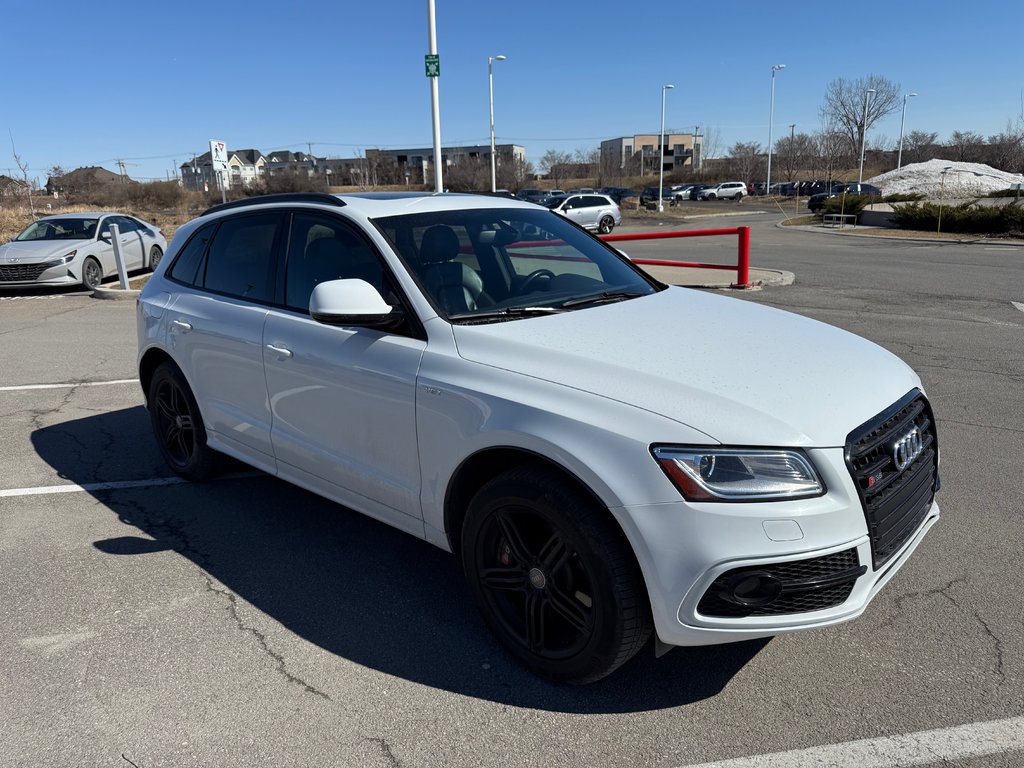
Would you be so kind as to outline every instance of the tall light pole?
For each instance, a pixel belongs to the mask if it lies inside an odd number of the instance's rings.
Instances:
[[[907,103],[908,97],[915,97],[919,94],[912,92],[904,95],[899,144],[898,157],[898,165],[897,170],[901,169],[902,150],[903,146],[904,130]]]
[[[498,55],[493,57],[488,57],[489,98],[490,108],[490,152],[491,174],[491,193],[496,192],[496,165],[495,150],[494,117],[493,82],[493,61],[504,61],[507,57],[503,55]]]
[[[429,78],[431,82],[432,112],[433,144],[435,187],[435,193],[443,193],[441,134],[439,108],[439,92],[438,81],[439,77],[435,76]],[[436,61],[437,54],[435,0],[428,0],[428,53]]]
[[[782,64],[778,64],[771,67],[771,89],[770,112],[768,146],[767,174],[765,190],[765,195],[769,195],[771,184],[772,137],[773,129],[775,81],[775,75],[777,71],[784,69],[786,65]]]
[[[664,157],[665,107],[667,90],[673,89],[675,85],[669,84],[665,84],[661,90],[662,101],[661,108],[661,125],[659,137],[659,188],[658,211],[662,213],[664,209],[663,202]]]
[[[875,89],[868,89],[865,94],[865,101],[863,121],[863,125],[862,144],[861,148],[860,159],[858,183],[863,183],[863,171],[866,143],[868,106],[871,94],[876,93]]]

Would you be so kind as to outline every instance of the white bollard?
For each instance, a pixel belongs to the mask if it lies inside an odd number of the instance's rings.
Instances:
[[[121,289],[128,290],[129,288],[128,276],[120,246],[120,238],[119,227],[115,224],[111,224],[110,228],[111,240],[111,244],[113,248],[115,262],[119,277]]]

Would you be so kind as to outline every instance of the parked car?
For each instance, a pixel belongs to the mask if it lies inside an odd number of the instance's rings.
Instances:
[[[934,415],[916,374],[893,353],[840,329],[760,304],[661,284],[605,243],[548,210],[524,202],[474,195],[359,193],[270,195],[217,206],[182,227],[137,301],[138,372],[156,442],[170,469],[191,481],[213,476],[227,455],[456,553],[484,621],[510,653],[541,675],[578,683],[598,680],[626,662],[654,634],[663,645],[704,645],[747,640],[837,624],[855,618],[906,562],[938,518],[939,451]],[[387,584],[377,597],[393,609],[403,600],[399,587]],[[665,332],[713,327],[714,333]]]
[[[166,240],[158,227],[134,217],[112,212],[53,214],[36,220],[8,243],[0,246],[0,287],[57,286],[79,284],[89,289],[99,286],[104,277],[117,274],[110,226],[116,224],[119,230],[119,245],[127,271],[154,268],[159,262],[167,246]]]
[[[698,185],[692,184],[683,184],[679,185],[675,185],[670,188],[668,195],[672,205],[690,199],[691,190]]]
[[[700,192],[714,185],[702,184],[693,184],[690,188],[688,192],[689,198],[691,200],[698,200]]]
[[[519,189],[515,198],[529,202],[536,202],[547,194],[543,190],[532,188]]]
[[[545,205],[547,201],[555,197],[564,196],[566,192],[560,189],[553,189],[549,190],[546,190],[541,198],[535,202]]]
[[[659,198],[659,190],[663,204],[669,203],[672,199],[669,193],[670,187],[666,186],[661,188],[657,186],[650,186],[644,188],[640,194],[640,204],[644,207],[651,207],[657,205]]]
[[[730,199],[739,202],[748,194],[746,184],[742,182],[726,182],[701,190],[698,194],[698,200]]]
[[[580,188],[572,189],[567,192],[567,194],[593,194],[597,193],[594,188],[586,187],[582,187]]]
[[[866,195],[871,198],[879,198],[883,195],[881,189],[874,185],[859,183],[842,183],[836,185],[831,192],[814,194],[808,198],[808,207],[812,212],[817,213],[823,209],[827,200],[842,194],[853,195]]]
[[[618,205],[607,195],[589,194],[581,195],[567,194],[566,195],[548,199],[545,204],[548,208],[587,229],[594,230],[606,235],[611,232],[613,228],[621,223],[621,212]]]
[[[598,193],[608,196],[617,204],[621,205],[623,199],[630,197],[636,197],[637,193],[633,190],[629,188],[615,187],[602,187]]]

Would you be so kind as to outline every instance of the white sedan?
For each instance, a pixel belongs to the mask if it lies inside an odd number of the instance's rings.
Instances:
[[[94,212],[52,215],[38,219],[8,243],[0,246],[0,288],[17,287],[58,286],[80,284],[89,289],[97,287],[104,278],[117,274],[110,226],[117,225],[120,248],[127,270],[155,269],[168,245],[166,239],[158,227],[133,217],[111,212]]]

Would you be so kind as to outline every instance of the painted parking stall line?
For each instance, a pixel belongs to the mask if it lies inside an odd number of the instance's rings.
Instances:
[[[140,382],[138,378],[123,379],[93,382],[73,382],[40,384],[0,386],[0,392],[5,391],[21,391],[54,389],[129,384],[136,384]]]
[[[1024,312],[1024,303],[1021,302],[1011,301],[1011,304],[1017,309],[1023,312]]]
[[[901,735],[854,741],[777,753],[725,760],[686,767],[691,768],[803,768],[807,766],[818,766],[822,768],[908,768],[1024,750],[1024,716],[1001,720],[984,722]]]
[[[9,489],[0,489],[0,498],[18,497],[104,491],[167,486],[191,483],[191,481],[175,476],[173,477],[161,477],[135,480],[113,481],[78,484],[67,484]],[[271,476],[255,470],[254,471],[236,472],[220,476],[215,480],[237,480]]]

